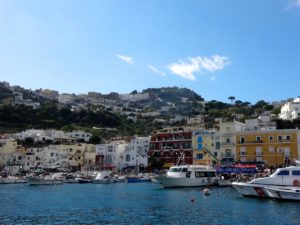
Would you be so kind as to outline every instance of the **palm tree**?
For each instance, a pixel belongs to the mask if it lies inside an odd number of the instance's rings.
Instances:
[[[231,104],[233,104],[233,102],[235,99],[235,97],[233,96],[228,97],[229,100],[231,100]]]

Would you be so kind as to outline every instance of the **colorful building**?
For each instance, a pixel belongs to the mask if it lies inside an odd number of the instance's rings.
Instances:
[[[193,164],[198,165],[214,165],[219,161],[218,157],[220,156],[220,139],[219,134],[214,131],[194,131],[193,134],[192,138],[193,158]]]
[[[296,129],[289,129],[285,130],[263,131],[250,131],[240,132],[236,134],[236,154],[238,162],[264,163],[265,165],[272,166],[276,167],[290,164],[294,161],[299,159],[299,131]]]
[[[193,128],[191,127],[174,127],[172,128],[167,128],[157,131],[152,134],[150,144],[150,148],[148,152],[149,166],[153,166],[154,162],[160,164],[164,167],[167,168],[177,163],[183,153],[184,157],[184,163],[189,164],[193,164],[192,136],[192,132]]]

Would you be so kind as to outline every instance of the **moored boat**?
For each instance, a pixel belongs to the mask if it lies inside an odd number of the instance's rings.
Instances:
[[[25,180],[26,179],[15,177],[10,177],[10,176],[5,178],[1,177],[0,180],[0,184],[20,184],[28,182]]]
[[[93,181],[93,183],[98,184],[104,184],[113,183],[113,178],[112,180],[110,176],[111,172],[112,171],[100,171],[97,175]]]
[[[178,166],[173,166],[168,170],[167,174],[162,176],[156,177],[156,178],[163,187],[191,187],[204,186],[208,186],[216,184],[218,178],[216,176],[216,170],[209,166],[195,165],[176,165]]]
[[[125,182],[128,183],[138,183],[151,182],[151,179],[149,177],[143,176],[127,176]]]
[[[268,194],[271,192],[266,191],[266,188],[278,188],[300,186],[300,166],[289,166],[291,167],[281,168],[277,169],[270,177],[256,178],[249,182],[233,182],[232,185],[238,192],[240,194],[244,196],[263,197],[272,197]]]

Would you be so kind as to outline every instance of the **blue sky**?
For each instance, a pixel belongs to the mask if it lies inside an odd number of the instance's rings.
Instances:
[[[86,93],[90,91],[105,93],[113,92],[128,93],[134,90],[141,91],[146,88],[172,86],[190,88],[208,100],[217,100],[228,102],[228,96],[235,96],[238,100],[254,102],[262,99],[269,101],[280,100],[300,96],[300,0],[253,0],[249,1],[225,0],[98,0],[72,0],[68,1],[60,0],[43,1],[21,0],[0,0],[0,80],[32,89],[47,88],[69,93]]]

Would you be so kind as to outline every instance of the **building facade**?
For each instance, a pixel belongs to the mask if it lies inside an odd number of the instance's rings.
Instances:
[[[263,163],[268,166],[272,166],[277,167],[287,165],[299,159],[299,131],[295,129],[288,130],[262,131],[250,131],[240,132],[236,134],[236,141],[237,145],[236,152],[238,162],[247,163]]]
[[[150,144],[150,148],[148,154],[148,158],[150,166],[154,164],[154,162],[159,162],[166,168],[171,166],[177,163],[180,158],[180,156],[184,155],[184,163],[191,164],[193,163],[192,137],[193,127],[174,127],[172,128],[167,128],[157,131],[152,134]]]

